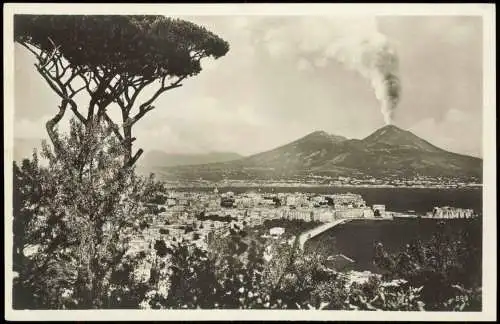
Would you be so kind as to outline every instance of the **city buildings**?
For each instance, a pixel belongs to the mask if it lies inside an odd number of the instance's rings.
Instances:
[[[474,217],[474,213],[472,209],[465,209],[446,206],[442,207],[434,207],[432,212],[427,215],[434,218],[446,218],[444,219],[453,218],[470,218]]]
[[[149,222],[147,227],[143,229],[141,234],[134,237],[130,243],[131,249],[139,250],[149,245],[156,239],[175,240],[174,241],[188,240],[200,245],[206,245],[206,240],[210,233],[228,234],[231,228],[242,229],[261,225],[267,220],[279,219],[290,220],[301,220],[306,222],[331,223],[351,219],[390,219],[398,213],[388,212],[384,204],[375,204],[368,206],[361,195],[351,193],[329,194],[317,194],[300,192],[280,193],[263,193],[252,191],[239,194],[232,192],[221,192],[217,188],[204,192],[169,192],[164,205],[157,205],[163,211],[153,217],[153,221]],[[475,216],[473,210],[448,207],[436,207],[426,215],[433,218],[470,218]],[[280,236],[280,230],[274,228],[275,236]],[[407,217],[416,217],[419,215],[408,215]],[[136,226],[143,228],[140,224]]]
[[[384,217],[386,213],[385,205],[379,204],[374,204],[372,208],[374,212],[374,216],[377,217]]]
[[[285,233],[285,229],[281,227],[274,227],[269,230],[270,234],[273,238],[277,238],[284,234]]]

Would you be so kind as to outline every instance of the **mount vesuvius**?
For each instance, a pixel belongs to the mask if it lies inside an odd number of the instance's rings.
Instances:
[[[231,161],[188,166],[164,167],[153,171],[170,180],[219,180],[223,179],[236,180],[253,180],[257,179],[268,180],[298,179],[307,176],[316,176],[385,177],[404,178],[420,176],[482,180],[482,159],[450,152],[435,146],[412,133],[392,125],[386,125],[363,139],[348,139],[344,137],[329,134],[323,131],[316,131],[290,143],[265,152]]]

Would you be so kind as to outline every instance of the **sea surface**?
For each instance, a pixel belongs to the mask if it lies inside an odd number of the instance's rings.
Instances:
[[[356,193],[361,195],[368,205],[379,204],[385,204],[387,210],[397,212],[404,212],[412,210],[418,213],[425,213],[432,210],[434,206],[448,206],[473,209],[477,213],[482,213],[482,188],[454,188],[450,189],[432,188],[392,188],[328,187],[265,187],[259,188],[237,187],[228,187],[222,188],[218,188],[220,193],[231,191],[237,194],[250,191],[257,191],[269,193],[309,192],[320,194],[349,193]],[[200,191],[205,192],[215,190],[212,188],[177,188],[174,190],[185,191]]]
[[[465,229],[471,233],[474,241],[477,241],[477,246],[481,248],[482,242],[482,224],[480,220],[462,219],[453,219],[445,220],[415,218],[411,219],[377,220],[353,220],[330,229],[306,242],[305,249],[315,251],[329,255],[342,254],[356,261],[351,265],[353,270],[362,271],[367,270],[375,272],[379,270],[373,263],[374,253],[374,244],[379,242],[383,244],[386,250],[391,253],[398,253],[408,244],[413,240],[419,239],[423,242],[429,241],[437,231],[440,224],[444,222],[448,225],[447,230],[453,232],[457,232]]]
[[[381,242],[388,251],[394,253],[401,251],[407,244],[416,239],[428,241],[438,229],[439,224],[443,220],[414,218],[401,218],[393,220],[353,220],[347,223],[339,225],[317,236],[306,242],[305,249],[311,249],[329,255],[342,254],[356,261],[350,268],[359,271],[369,270],[375,272],[380,270],[373,264],[374,250],[374,243]],[[320,194],[351,193],[360,194],[368,205],[379,204],[386,204],[386,210],[397,212],[405,212],[411,210],[419,214],[424,214],[432,210],[436,206],[448,206],[473,209],[476,213],[482,215],[482,188],[395,188],[337,187],[309,187],[217,187],[220,193],[231,191],[237,194],[245,192],[254,191],[265,193],[281,193],[306,192]],[[454,231],[465,229],[471,230],[477,239],[479,247],[482,243],[482,226],[480,221],[473,221],[466,219],[444,220],[448,224],[448,228]],[[207,192],[215,190],[213,188],[177,188],[174,190]]]

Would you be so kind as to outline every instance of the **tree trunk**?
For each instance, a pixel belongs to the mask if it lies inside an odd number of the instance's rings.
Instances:
[[[124,148],[124,165],[127,165],[131,162],[132,158],[132,126],[130,125],[125,125],[124,128],[124,144],[123,142]]]
[[[59,107],[59,112],[52,118],[48,121],[46,123],[46,130],[53,145],[56,155],[60,155],[62,150],[58,135],[57,133],[54,129],[55,127],[60,121],[63,117],[66,111],[67,105],[67,101],[66,103],[64,99]]]

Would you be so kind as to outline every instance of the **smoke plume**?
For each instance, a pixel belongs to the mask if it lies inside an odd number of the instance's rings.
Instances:
[[[363,17],[349,18],[334,16],[330,17],[316,17],[284,18],[282,22],[268,31],[265,38],[273,53],[283,54],[293,52],[286,49],[299,49],[299,55],[303,57],[315,57],[316,66],[324,66],[328,60],[336,60],[348,68],[356,71],[369,80],[376,96],[380,103],[382,113],[386,124],[391,124],[395,110],[399,101],[401,91],[400,80],[398,74],[398,56],[393,46],[386,36],[378,31],[378,27],[375,18],[369,17]]]

